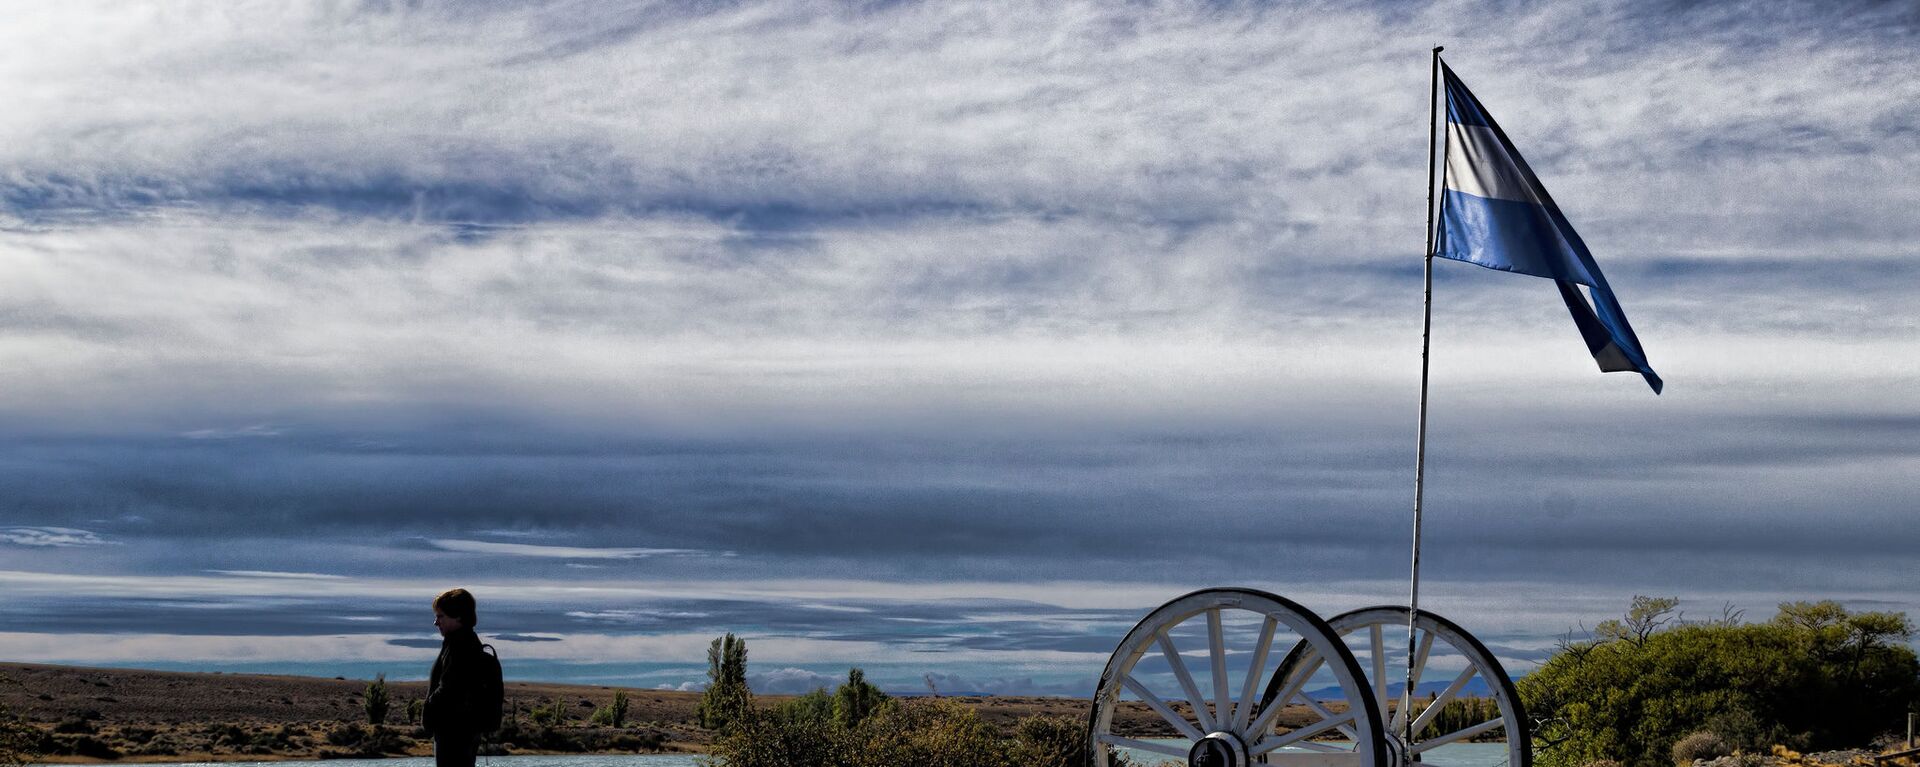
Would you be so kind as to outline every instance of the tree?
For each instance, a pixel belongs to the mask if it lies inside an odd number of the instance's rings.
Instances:
[[[1848,613],[1843,605],[1833,600],[1823,600],[1818,602],[1797,601],[1780,604],[1773,622],[1780,625],[1798,628],[1814,632],[1819,632],[1842,623],[1846,618]]]
[[[751,704],[751,693],[746,682],[747,649],[745,641],[728,632],[724,637],[713,639],[708,651],[708,684],[698,708],[700,727],[713,730],[723,729],[739,720]]]
[[[1631,600],[1629,608],[1622,619],[1610,619],[1597,624],[1595,634],[1603,640],[1623,640],[1639,645],[1660,628],[1679,617],[1675,612],[1680,601],[1675,597],[1650,597],[1635,595]]]
[[[1771,621],[1755,625],[1718,621],[1690,624],[1662,620],[1674,605],[1637,599],[1618,633],[1559,652],[1517,684],[1529,713],[1546,721],[1536,740],[1556,744],[1539,754],[1540,767],[1571,767],[1605,759],[1633,767],[1657,767],[1669,764],[1679,740],[1706,731],[1730,748],[1758,754],[1777,744],[1804,751],[1858,746],[1903,725],[1904,710],[1920,696],[1920,660],[1902,640],[1912,637],[1912,626],[1898,613],[1851,613],[1837,603],[1786,603]]]
[[[834,695],[834,717],[841,726],[848,728],[856,727],[888,700],[888,696],[875,686],[865,680],[863,671],[857,667],[849,669],[848,681],[839,686]]]
[[[375,680],[366,686],[363,708],[369,724],[376,725],[383,724],[388,714],[391,701],[384,677],[384,673],[378,673]]]

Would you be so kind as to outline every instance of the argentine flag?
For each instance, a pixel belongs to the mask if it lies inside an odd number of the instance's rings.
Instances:
[[[1510,141],[1464,84],[1442,63],[1447,99],[1447,133],[1442,200],[1434,255],[1497,269],[1555,280],[1574,321],[1603,372],[1639,371],[1657,395],[1664,383],[1652,369],[1626,317],[1587,248]],[[1591,301],[1579,291],[1585,285]]]

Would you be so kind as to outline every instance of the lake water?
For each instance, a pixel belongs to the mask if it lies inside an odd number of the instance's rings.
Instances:
[[[701,756],[689,754],[661,755],[603,755],[509,756],[482,757],[480,767],[699,767]],[[1503,767],[1508,759],[1505,743],[1464,743],[1438,747],[1424,754],[1422,763],[1431,767]],[[344,759],[309,762],[244,762],[148,764],[141,767],[293,767],[304,765],[324,765],[328,767],[433,767],[433,760],[429,757],[367,760]],[[1155,765],[1169,758],[1156,754],[1138,754],[1140,763]]]

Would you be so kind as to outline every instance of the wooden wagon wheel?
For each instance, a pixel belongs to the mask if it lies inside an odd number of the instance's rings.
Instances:
[[[1110,657],[1097,687],[1089,731],[1095,767],[1108,767],[1108,745],[1185,758],[1189,767],[1242,767],[1259,762],[1297,767],[1394,767],[1395,757],[1386,740],[1380,708],[1357,661],[1326,621],[1290,600],[1256,589],[1223,588],[1197,591],[1175,599],[1152,611],[1129,632]],[[1322,721],[1284,733],[1274,732],[1274,724],[1284,704],[1251,705],[1263,683],[1274,698],[1292,699],[1295,693],[1267,670],[1276,640],[1311,654],[1351,703],[1342,712],[1324,708]],[[1119,736],[1112,732],[1114,714],[1124,692],[1137,698],[1178,734],[1183,743],[1166,743]],[[1354,745],[1337,752],[1280,750],[1308,746],[1314,736],[1339,731],[1354,739]],[[1204,654],[1210,687],[1206,692],[1196,683],[1180,645]],[[1314,674],[1308,672],[1292,688],[1304,685]]]
[[[1532,767],[1531,737],[1524,709],[1510,677],[1494,655],[1476,638],[1452,621],[1427,611],[1420,611],[1414,643],[1407,642],[1408,608],[1401,606],[1378,606],[1349,611],[1327,621],[1352,656],[1366,659],[1373,685],[1369,695],[1383,712],[1389,710],[1388,682],[1404,680],[1406,653],[1411,644],[1415,655],[1414,672],[1413,738],[1406,751],[1415,759],[1431,749],[1486,734],[1505,731],[1509,767]],[[1498,716],[1438,733],[1434,726],[1442,710],[1476,677],[1484,681],[1497,705]],[[1324,705],[1300,689],[1287,690],[1283,681],[1300,674],[1311,674],[1319,663],[1317,647],[1298,643],[1283,661],[1262,697],[1262,706],[1284,697],[1283,703],[1303,703],[1319,711]],[[1442,668],[1454,677],[1430,705],[1417,696],[1422,677]],[[1397,750],[1406,724],[1406,712],[1395,710],[1385,729],[1389,743]]]

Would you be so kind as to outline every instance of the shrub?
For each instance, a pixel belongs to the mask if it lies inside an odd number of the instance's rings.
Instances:
[[[809,692],[780,704],[779,711],[783,716],[823,724],[833,723],[834,717],[834,698],[823,688],[817,688]]]
[[[122,754],[108,744],[93,736],[83,735],[65,743],[65,750],[73,755],[105,760],[115,760],[121,758]]]
[[[345,724],[328,731],[326,738],[327,744],[346,747],[357,747],[368,739],[369,734],[366,729],[356,724]]]
[[[840,756],[850,746],[846,731],[835,724],[829,713],[823,717],[818,706],[796,705],[790,703],[771,710],[750,708],[734,722],[734,726],[712,744],[711,753],[717,764],[732,767],[837,767],[848,763]],[[827,698],[823,690],[818,699]]]
[[[1672,749],[1673,760],[1678,765],[1689,765],[1696,759],[1713,759],[1731,754],[1733,750],[1722,737],[1712,731],[1698,731],[1681,739],[1675,743]]]
[[[614,693],[612,701],[607,705],[596,709],[590,718],[590,723],[618,728],[623,727],[630,706],[629,697],[624,690],[619,690]]]
[[[1011,762],[1021,765],[1078,766],[1092,763],[1086,722],[1069,717],[1036,715],[1020,720],[1016,726]],[[1110,758],[1110,764],[1118,763]]]
[[[531,723],[537,726],[550,729],[564,724],[567,719],[567,707],[563,701],[553,700],[546,705],[536,706],[530,711],[528,718]]]
[[[615,750],[634,752],[658,751],[662,749],[665,743],[665,734],[657,731],[648,730],[643,732],[635,733],[620,733],[609,739],[606,743],[606,747]]]
[[[384,673],[379,673],[374,680],[367,685],[363,702],[363,709],[366,715],[368,724],[377,725],[384,723],[389,712],[390,702],[390,696],[384,678]]]
[[[43,734],[35,728],[15,720],[7,710],[0,709],[0,767],[17,767],[36,761],[40,755],[39,744]]]

